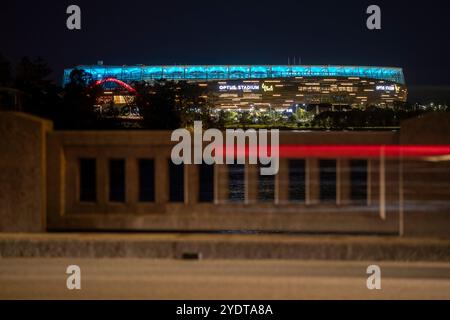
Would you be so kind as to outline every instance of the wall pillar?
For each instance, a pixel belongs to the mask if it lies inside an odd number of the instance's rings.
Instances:
[[[139,200],[139,177],[138,160],[134,157],[127,157],[126,160],[125,178],[126,192],[126,204],[134,209]]]
[[[384,148],[382,148],[380,152],[379,173],[379,214],[381,219],[385,220],[386,218],[386,161],[384,152]]]
[[[47,192],[46,174],[47,166],[47,133],[52,130],[52,122],[37,117],[17,112],[0,112],[0,217],[0,232],[42,232],[46,230]]]

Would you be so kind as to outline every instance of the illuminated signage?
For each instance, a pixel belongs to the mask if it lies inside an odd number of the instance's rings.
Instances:
[[[272,85],[266,85],[264,82],[262,85],[262,90],[263,88],[264,92],[272,92],[274,90],[274,86]]]
[[[247,91],[258,90],[260,89],[260,85],[258,84],[248,84],[250,85],[244,84],[240,84],[236,85],[220,85],[219,88],[220,91]]]
[[[395,91],[396,89],[397,88],[393,85],[378,85],[377,87],[376,85],[376,90],[381,91]]]

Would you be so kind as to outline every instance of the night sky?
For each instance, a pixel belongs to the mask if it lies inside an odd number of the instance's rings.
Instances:
[[[54,71],[52,78],[60,84],[63,68],[83,64],[94,64],[101,59],[106,65],[161,64],[287,64],[288,57],[301,57],[303,64],[336,64],[394,66],[404,68],[406,80],[409,87],[411,100],[447,100],[450,104],[450,1],[431,0],[422,2],[404,1],[353,1],[349,0],[333,1],[242,0],[176,1],[171,0],[147,1],[126,0],[16,1],[4,0],[0,9],[0,52],[13,62],[17,62],[24,55],[32,57],[40,56],[45,59]],[[82,31],[69,31],[66,27],[66,7],[71,4],[80,5],[82,12]],[[378,4],[382,10],[382,30],[372,32],[366,28],[366,8],[371,4]]]

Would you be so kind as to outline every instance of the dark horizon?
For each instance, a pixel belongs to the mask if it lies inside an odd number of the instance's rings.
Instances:
[[[5,16],[0,19],[0,28],[5,46],[0,50],[14,65],[23,56],[42,57],[53,70],[52,78],[57,84],[61,84],[64,68],[85,64],[95,64],[101,59],[106,65],[215,64],[287,64],[288,58],[301,57],[301,64],[390,66],[403,68],[410,95],[410,102],[450,102],[450,64],[448,60],[450,24],[446,15],[450,6],[448,2],[437,0],[429,1],[427,6],[421,6],[405,1],[376,1],[382,10],[382,30],[369,31],[364,24],[368,15],[364,12],[372,2],[367,1],[345,0],[338,3],[330,1],[311,3],[285,0],[277,1],[229,1],[225,2],[197,1],[190,3],[179,1],[158,2],[130,0],[125,3],[114,0],[106,1],[61,1],[56,4],[46,0],[36,3],[5,3],[2,12]],[[71,31],[66,28],[66,7],[71,4],[80,5],[82,13],[82,31]]]

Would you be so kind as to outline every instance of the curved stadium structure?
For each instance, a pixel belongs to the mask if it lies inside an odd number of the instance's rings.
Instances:
[[[100,80],[108,78],[114,78],[131,85],[136,81],[153,81],[162,79],[193,82],[207,88],[213,97],[216,107],[226,109],[271,108],[279,110],[285,110],[303,104],[316,104],[347,105],[358,107],[373,105],[384,107],[390,107],[399,102],[406,102],[407,96],[407,90],[402,68],[353,66],[324,66],[286,65],[237,65],[179,66],[125,66],[121,67],[97,65],[80,65],[76,69],[82,69],[91,74],[94,80]],[[68,83],[72,69],[66,69],[64,73],[64,85]]]

